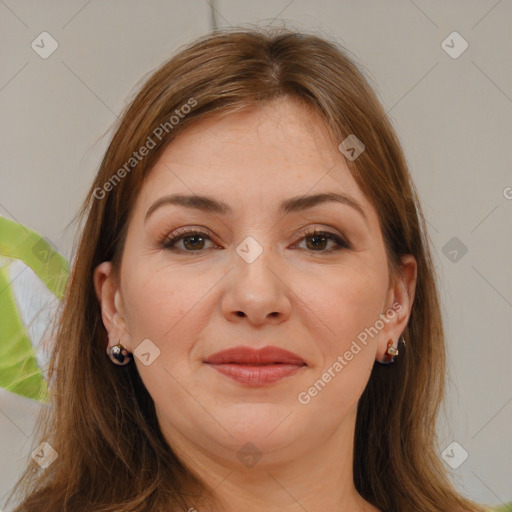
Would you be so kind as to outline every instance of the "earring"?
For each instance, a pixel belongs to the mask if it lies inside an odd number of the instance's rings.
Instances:
[[[393,340],[389,340],[387,345],[387,349],[383,361],[379,361],[380,364],[386,364],[384,365],[390,364],[394,362],[395,358],[399,353],[398,348],[393,347]],[[398,343],[403,342],[405,348],[405,339],[401,336]]]
[[[118,340],[118,344],[114,346],[107,350],[107,354],[112,362],[119,366],[124,366],[128,364],[131,360],[131,355],[122,344]]]

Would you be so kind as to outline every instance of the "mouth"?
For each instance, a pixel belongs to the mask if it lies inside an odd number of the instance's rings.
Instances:
[[[306,362],[298,355],[277,347],[268,346],[258,350],[248,347],[237,347],[216,353],[203,361],[210,367],[223,375],[242,384],[250,386],[261,386],[270,384],[295,375],[307,366]]]

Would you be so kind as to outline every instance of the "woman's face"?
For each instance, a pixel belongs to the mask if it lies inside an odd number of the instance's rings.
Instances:
[[[288,98],[218,119],[203,120],[184,131],[167,147],[140,190],[128,230],[122,262],[120,288],[109,278],[113,323],[108,320],[108,291],[101,302],[111,346],[119,340],[131,352],[135,351],[134,362],[147,389],[153,399],[162,431],[173,446],[189,453],[193,446],[216,457],[242,460],[239,450],[248,443],[269,462],[312,450],[329,436],[354,423],[357,402],[366,385],[376,357],[381,359],[391,338],[395,344],[406,325],[412,301],[402,287],[388,289],[388,270],[385,249],[376,212],[351,176],[342,154],[332,143],[322,119]],[[295,353],[306,363],[279,380],[238,381],[205,362],[213,353],[240,346],[258,348],[273,346]],[[321,194],[346,196],[363,211],[347,202],[306,199]],[[109,263],[102,264],[95,273],[96,287],[109,273]],[[269,366],[242,370],[247,375],[271,373]],[[190,197],[179,204],[160,200],[175,194]],[[179,237],[165,249],[165,238]],[[326,238],[311,233],[315,230],[330,233]],[[225,212],[212,203],[225,205]],[[184,234],[183,228],[199,235]]]

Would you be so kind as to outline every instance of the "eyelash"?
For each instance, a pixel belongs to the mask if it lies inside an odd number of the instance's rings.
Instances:
[[[211,240],[209,234],[190,228],[184,228],[178,231],[174,236],[166,236],[160,243],[161,248],[176,252],[186,253],[203,252],[202,248],[196,251],[192,250],[176,249],[175,246],[177,242],[186,238],[198,235],[208,240]],[[334,233],[328,231],[318,230],[315,228],[311,230],[307,229],[301,231],[300,234],[302,237],[299,242],[309,237],[322,236],[335,242],[338,246],[337,248],[333,248],[326,250],[317,251],[311,250],[311,252],[326,253],[332,253],[343,249],[348,250],[352,249],[352,246],[345,240]]]

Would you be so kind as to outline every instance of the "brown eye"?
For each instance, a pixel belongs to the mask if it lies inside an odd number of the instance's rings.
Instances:
[[[351,248],[350,244],[334,233],[326,231],[313,230],[304,232],[304,237],[300,240],[306,240],[307,249],[316,252],[325,252],[327,253],[339,250],[343,248],[347,249]],[[325,250],[325,248],[329,241],[335,242],[336,247]]]
[[[191,231],[182,232],[178,235],[166,238],[162,243],[162,247],[169,250],[180,252],[199,252],[203,249],[206,240],[211,240],[208,234],[202,232],[190,230]],[[176,247],[182,240],[184,248]]]

